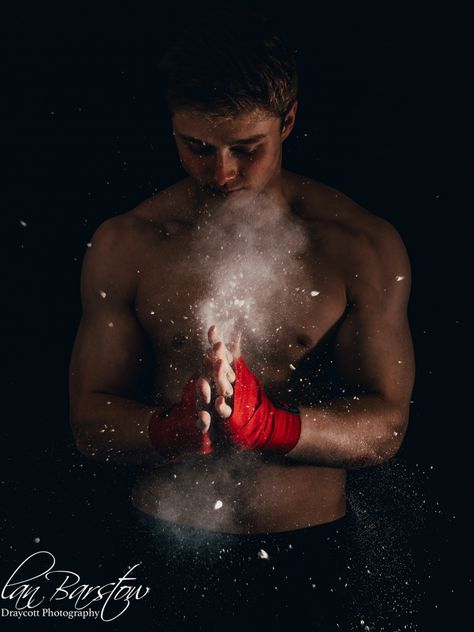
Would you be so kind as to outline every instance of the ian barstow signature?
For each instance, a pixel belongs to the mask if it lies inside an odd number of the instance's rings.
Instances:
[[[13,607],[17,610],[35,609],[47,602],[60,602],[79,611],[86,609],[93,604],[100,609],[100,618],[104,621],[113,621],[123,614],[129,607],[132,600],[141,600],[149,594],[151,588],[140,585],[132,585],[136,578],[131,576],[133,572],[140,564],[134,565],[115,581],[100,585],[93,585],[81,583],[81,576],[73,571],[56,569],[56,559],[50,551],[38,551],[26,558],[15,570],[3,586],[1,593],[1,598],[13,602]]]

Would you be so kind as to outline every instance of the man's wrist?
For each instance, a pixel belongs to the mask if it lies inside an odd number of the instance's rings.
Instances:
[[[236,378],[234,384],[234,400],[233,413],[227,421],[227,425],[232,442],[244,449],[249,449],[268,454],[284,455],[291,451],[299,441],[301,430],[301,420],[299,412],[294,412],[285,404],[278,408],[269,398],[264,391],[263,385],[248,367],[241,355],[234,363]]]

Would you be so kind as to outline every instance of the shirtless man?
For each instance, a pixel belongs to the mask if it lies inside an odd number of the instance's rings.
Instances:
[[[231,534],[290,533],[339,521],[346,513],[345,487],[346,469],[380,464],[397,454],[407,426],[414,371],[412,344],[406,314],[411,275],[405,249],[394,227],[328,186],[281,169],[282,145],[294,127],[297,108],[294,62],[280,41],[254,24],[247,34],[228,24],[221,39],[210,22],[178,42],[163,66],[164,81],[179,157],[188,177],[129,211],[104,222],[95,233],[82,270],[83,315],[72,355],[70,371],[71,421],[79,450],[90,458],[144,465],[133,494],[134,507],[154,520],[165,520],[191,528]],[[207,266],[200,267],[187,258],[190,243],[199,243],[199,230],[212,236],[213,222],[231,226],[239,212],[264,248],[266,231],[281,220],[305,234],[305,244],[291,290],[279,302],[262,295],[256,306],[279,323],[278,334],[259,341],[252,337],[252,316],[231,339],[222,340],[218,322],[207,322],[209,347],[203,357],[203,331],[195,307],[214,291]],[[223,266],[222,247],[231,263],[244,247],[237,241],[213,244],[217,265]],[[300,397],[293,382],[305,379],[317,394],[327,372],[330,387],[325,396]],[[152,376],[149,402],[139,398],[144,362],[151,352]],[[247,68],[253,68],[259,79],[255,85]],[[231,68],[227,77],[219,68]],[[213,71],[218,80],[208,83]]]

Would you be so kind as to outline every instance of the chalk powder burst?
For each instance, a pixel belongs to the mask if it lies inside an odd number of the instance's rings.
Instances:
[[[271,334],[282,329],[279,322],[273,323],[278,304],[288,305],[291,291],[306,287],[305,296],[317,297],[319,293],[301,270],[298,256],[306,247],[305,236],[297,225],[280,218],[264,229],[258,230],[250,213],[243,213],[232,223],[221,222],[219,215],[205,217],[190,244],[179,273],[187,275],[195,267],[209,282],[201,302],[193,306],[194,314],[202,326],[203,345],[207,347],[207,328],[214,323],[227,341],[234,330],[251,322],[249,329],[255,333],[255,339],[265,341]],[[373,600],[371,608],[382,632],[387,616],[391,618],[413,607],[413,596],[407,583],[412,574],[412,562],[402,543],[403,536],[414,531],[413,516],[420,517],[420,501],[417,488],[410,487],[409,475],[393,463],[376,472],[365,472],[351,476],[348,493],[352,519],[352,543],[354,562],[351,566],[351,584],[358,587],[362,603]],[[197,491],[194,506],[200,520],[218,532],[222,524],[228,525],[234,518],[230,503],[210,500],[206,492]],[[188,508],[179,489],[160,496],[161,503],[165,504],[178,522],[187,514]],[[223,463],[220,492],[224,498],[232,497],[235,480],[229,475],[233,463]],[[247,462],[253,455],[246,454],[232,457],[243,461],[235,464],[252,480],[252,465]],[[192,548],[207,546],[207,540],[187,542],[181,532],[174,534],[182,546]],[[260,560],[270,560],[268,552],[261,548],[257,554]],[[183,489],[186,489],[186,471],[182,470]],[[364,620],[365,627],[373,629],[374,622]],[[397,283],[405,278],[400,275],[395,277]],[[368,562],[372,573],[367,573]]]
[[[299,259],[307,244],[307,238],[303,229],[282,208],[259,199],[258,205],[236,210],[229,206],[217,207],[209,212],[209,217],[204,216],[201,224],[190,245],[187,262],[196,260],[204,277],[209,279],[208,291],[197,307],[197,318],[202,325],[203,343],[207,347],[206,333],[210,325],[215,324],[224,341],[231,341],[236,331],[252,332],[254,340],[263,340],[275,332],[277,307],[279,303],[290,301],[290,293],[296,284],[309,285],[309,280]],[[320,293],[314,290],[307,295],[315,296]],[[216,248],[216,244],[222,244],[224,248]]]

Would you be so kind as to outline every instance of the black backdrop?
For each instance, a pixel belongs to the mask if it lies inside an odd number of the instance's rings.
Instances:
[[[7,69],[3,100],[3,142],[5,182],[2,189],[5,265],[2,350],[5,362],[2,426],[2,569],[9,569],[39,546],[54,552],[66,567],[80,558],[87,570],[110,557],[119,543],[123,505],[132,475],[127,468],[88,462],[76,452],[68,423],[67,366],[80,315],[79,278],[82,259],[93,232],[104,219],[127,210],[181,176],[167,114],[156,89],[156,59],[184,14],[194,16],[205,8],[200,6],[116,10],[99,14],[88,7],[36,9],[34,14],[24,6],[4,18],[1,55]],[[297,54],[302,80],[297,126],[285,146],[285,166],[338,188],[368,209],[392,222],[404,238],[414,270],[410,317],[415,346],[417,373],[409,431],[397,461],[402,465],[409,510],[416,516],[406,542],[413,548],[421,584],[422,599],[414,618],[423,630],[454,629],[468,588],[469,554],[467,512],[472,496],[469,478],[472,448],[471,375],[468,359],[471,307],[468,212],[461,188],[466,168],[469,129],[465,96],[468,83],[466,14],[451,6],[448,13],[435,13],[433,8],[315,7],[310,15],[301,2],[279,8],[269,3],[267,7]]]

